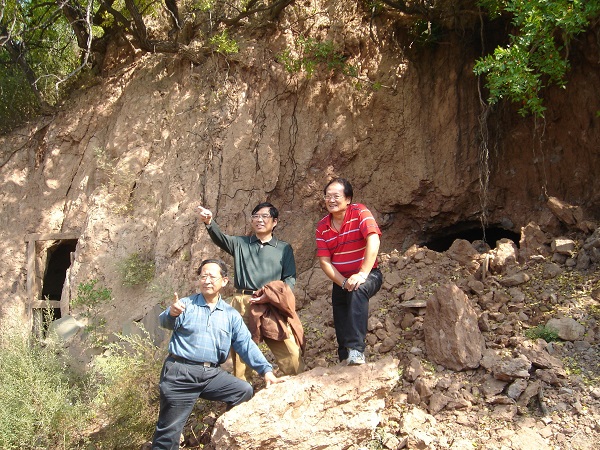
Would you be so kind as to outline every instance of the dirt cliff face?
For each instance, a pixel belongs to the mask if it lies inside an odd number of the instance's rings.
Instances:
[[[355,200],[371,207],[383,229],[382,251],[400,250],[438,235],[443,230],[479,223],[483,207],[489,223],[518,233],[530,220],[552,229],[560,228],[545,207],[545,194],[582,206],[589,219],[599,218],[598,144],[600,140],[595,95],[600,89],[596,40],[589,38],[574,48],[573,67],[566,90],[549,90],[546,120],[519,117],[510,107],[500,106],[487,115],[489,184],[481,188],[481,105],[472,65],[479,52],[477,38],[448,34],[437,45],[418,48],[401,35],[390,18],[378,18],[371,27],[356,10],[357,5],[342,1],[316,2],[317,15],[298,9],[287,11],[278,29],[237,35],[241,49],[234,62],[216,54],[199,65],[159,55],[138,56],[133,63],[120,66],[115,59],[111,74],[75,96],[56,115],[38,120],[2,138],[0,236],[2,240],[0,293],[4,299],[0,312],[4,324],[26,321],[28,286],[39,294],[53,239],[36,241],[32,234],[73,233],[78,242],[62,295],[69,300],[78,284],[95,278],[111,289],[115,301],[103,311],[114,329],[144,317],[175,290],[183,293],[195,290],[192,273],[203,258],[223,254],[211,243],[194,210],[198,203],[211,209],[224,231],[239,235],[250,231],[248,216],[253,206],[266,199],[279,207],[282,216],[276,234],[293,244],[299,269],[299,288],[310,279],[314,258],[314,225],[325,213],[321,200],[322,188],[331,176],[346,176],[355,186]],[[290,27],[320,40],[331,39],[357,68],[361,81],[321,69],[308,78],[304,73],[289,74],[276,57],[285,47],[295,45]],[[148,256],[156,264],[153,286],[123,287],[118,264],[134,253]],[[32,243],[36,265],[28,264],[26,238]],[[368,81],[383,85],[373,90]]]

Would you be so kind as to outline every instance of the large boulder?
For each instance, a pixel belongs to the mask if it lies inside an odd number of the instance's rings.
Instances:
[[[361,366],[319,367],[291,378],[284,383],[274,385],[257,393],[252,400],[225,413],[216,421],[212,440],[217,450],[286,449],[305,450],[317,448],[341,449],[370,438],[380,420],[380,413],[385,409],[385,396],[399,381],[398,360],[388,358]]]
[[[480,362],[485,344],[483,336],[478,327],[478,318],[465,293],[453,283],[439,287],[428,301],[423,325],[427,355],[432,361],[447,368],[460,371],[461,370],[477,368]]]

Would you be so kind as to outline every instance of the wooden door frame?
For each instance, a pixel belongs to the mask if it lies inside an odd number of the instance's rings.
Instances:
[[[46,300],[38,298],[36,294],[40,292],[39,286],[36,286],[36,244],[38,241],[61,240],[75,240],[79,239],[79,234],[75,233],[54,233],[44,234],[37,233],[26,235],[24,240],[27,244],[27,253],[26,251],[27,264],[26,268],[27,272],[26,288],[27,294],[27,316],[30,328],[33,326],[33,309],[50,307],[51,308],[59,308],[61,312],[61,318],[69,314],[69,303],[68,299],[54,300]]]

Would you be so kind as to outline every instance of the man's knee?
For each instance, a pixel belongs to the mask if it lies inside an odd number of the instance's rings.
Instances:
[[[254,392],[253,388],[251,384],[247,382],[239,383],[237,400],[232,403],[231,406],[236,406],[240,404],[250,400],[253,396]]]

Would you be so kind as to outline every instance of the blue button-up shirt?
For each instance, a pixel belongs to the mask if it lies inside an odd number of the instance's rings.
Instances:
[[[194,361],[205,362],[220,364],[226,362],[231,346],[244,361],[261,375],[273,370],[271,365],[251,338],[251,335],[240,314],[220,297],[212,312],[201,293],[180,299],[185,306],[184,311],[177,317],[170,316],[170,307],[160,314],[159,318],[160,326],[173,331],[169,345],[169,353]]]

